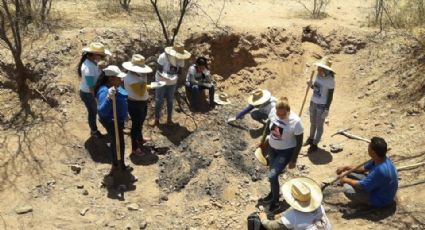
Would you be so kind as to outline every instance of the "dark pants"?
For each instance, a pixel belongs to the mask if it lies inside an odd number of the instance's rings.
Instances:
[[[268,149],[269,158],[270,162],[268,178],[270,183],[272,197],[271,204],[277,205],[277,204],[279,200],[279,176],[283,171],[287,165],[290,161],[295,148],[292,148],[283,150],[279,150],[275,149],[270,146]]]
[[[114,123],[113,121],[105,121],[101,119],[100,120],[101,123],[107,131],[108,135],[111,139],[111,146],[112,162],[114,166],[118,166],[120,163],[123,169],[125,168],[124,161],[124,149],[125,151],[124,135],[123,131],[124,127],[124,122],[118,122],[118,129],[120,144],[120,150],[121,160],[119,163],[117,159],[116,144],[115,130]]]
[[[188,90],[191,92],[191,96],[192,102],[195,108],[199,108],[200,104],[200,94],[201,90],[208,90],[209,92],[209,101],[210,105],[213,105],[214,101],[215,88],[213,84],[211,87],[207,87],[200,85],[193,85],[189,82],[186,82],[186,90]]]
[[[353,203],[362,204],[368,204],[368,193],[360,188],[354,187],[348,184],[344,184],[344,193],[346,197],[350,199]],[[361,180],[367,175],[355,173],[350,173],[347,177],[351,179],[360,180]]]
[[[91,132],[95,132],[98,130],[96,122],[97,110],[97,103],[94,95],[90,93],[82,92],[80,89],[80,97],[81,99],[84,103],[88,112],[88,123],[91,130]]]
[[[128,111],[131,118],[132,123],[131,132],[131,140],[132,150],[134,150],[138,148],[140,143],[142,143],[143,139],[143,135],[142,131],[143,127],[143,124],[146,118],[148,106],[146,101],[136,101],[128,100]]]

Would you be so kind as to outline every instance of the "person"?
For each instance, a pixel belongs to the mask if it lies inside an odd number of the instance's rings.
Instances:
[[[295,168],[298,155],[302,147],[303,133],[303,126],[299,117],[295,113],[291,111],[287,97],[284,97],[279,99],[275,107],[271,112],[268,120],[266,124],[266,132],[263,133],[263,136],[259,145],[263,149],[267,149],[269,164],[269,172],[268,176],[271,192],[262,200],[265,202],[270,204],[269,209],[272,212],[278,208],[279,194],[279,182],[278,178],[288,164],[289,169]],[[268,148],[263,148],[267,140]]]
[[[77,68],[77,75],[81,78],[79,91],[80,97],[84,104],[87,110],[88,114],[88,122],[91,132],[91,136],[96,137],[101,137],[102,135],[98,129],[96,121],[97,113],[97,103],[95,97],[94,91],[94,87],[99,76],[101,72],[100,68],[98,66],[98,62],[102,59],[107,55],[111,55],[111,52],[105,48],[103,44],[94,42],[96,43],[90,43],[89,47],[83,48],[82,52],[83,52],[82,56]]]
[[[296,230],[317,230],[321,229],[326,230],[331,230],[332,227],[328,218],[326,215],[325,210],[322,204],[323,195],[319,185],[312,179],[305,177],[290,179],[281,188],[282,193],[285,200],[290,206],[290,208],[284,212],[274,216],[274,220],[268,220],[266,214],[263,210],[258,214],[263,227],[268,230],[287,230],[291,229]]]
[[[185,85],[188,92],[191,92],[192,101],[195,109],[198,110],[200,105],[200,91],[207,89],[209,92],[209,104],[210,108],[214,108],[214,99],[215,87],[211,77],[206,58],[204,57],[199,57],[196,59],[196,63],[191,66],[188,71]]]
[[[318,148],[318,143],[320,142],[322,135],[324,131],[324,124],[329,114],[330,107],[333,100],[333,96],[335,87],[335,73],[331,66],[331,62],[329,57],[324,57],[316,64],[318,73],[314,82],[309,81],[308,84],[313,90],[313,94],[311,99],[309,111],[310,115],[310,133],[309,137],[303,146],[309,146],[309,153],[315,152]]]
[[[153,125],[158,125],[160,120],[161,110],[165,96],[167,103],[167,123],[172,125],[173,99],[176,88],[176,85],[179,77],[182,73],[182,70],[185,64],[185,60],[190,58],[191,54],[185,50],[183,45],[180,43],[176,43],[171,47],[166,47],[164,52],[160,55],[157,61],[158,64],[155,79],[158,82],[163,81],[167,82],[165,86],[157,89],[155,92],[155,119]]]
[[[363,166],[347,176],[340,179],[341,184],[344,186],[344,194],[355,203],[369,205],[378,208],[387,206],[393,203],[398,187],[398,180],[397,171],[392,161],[386,156],[387,152],[387,143],[382,137],[373,137],[368,147],[368,153],[372,160],[368,162]],[[346,166],[337,169],[336,173],[339,175],[344,172],[352,169],[354,167]]]
[[[99,116],[99,120],[106,130],[111,140],[112,167],[110,172],[112,172],[120,167],[122,169],[126,169],[124,161],[124,151],[125,147],[123,130],[124,128],[124,121],[126,120],[128,111],[127,99],[128,95],[126,90],[121,87],[122,81],[126,75],[120,71],[119,67],[111,65],[103,69],[103,70],[95,86],[95,91],[98,102],[97,108]],[[113,108],[113,100],[115,100],[116,104],[118,130],[118,134],[115,131]],[[118,163],[116,144],[116,135],[118,135],[119,139],[121,161]]]
[[[151,68],[145,64],[145,59],[141,54],[136,54],[132,56],[131,61],[122,63],[122,67],[128,71],[124,79],[124,86],[128,93],[128,111],[131,118],[132,123],[131,132],[131,138],[132,154],[140,156],[144,155],[141,146],[145,143],[151,141],[151,139],[143,136],[143,124],[145,120],[147,115],[149,95],[148,90],[154,88],[147,84],[147,74],[152,72]]]
[[[234,117],[230,117],[227,121],[227,123],[233,122],[234,121],[243,119],[245,115],[251,112],[251,117],[255,120],[264,123],[264,120],[267,120],[268,117],[273,107],[274,108],[276,104],[276,98],[272,96],[270,92],[268,90],[264,90],[258,89],[253,92],[253,94],[248,97],[248,103],[249,105],[240,112]]]

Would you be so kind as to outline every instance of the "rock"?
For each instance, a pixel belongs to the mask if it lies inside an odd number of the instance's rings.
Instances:
[[[75,165],[77,164],[71,166],[71,170],[76,174],[79,174],[81,171],[81,166],[79,165]]]
[[[138,211],[139,209],[139,205],[135,204],[137,203],[133,203],[128,205],[127,204],[127,209],[130,211]]]
[[[142,221],[139,226],[140,229],[146,229],[147,225],[147,222],[146,221]]]
[[[131,225],[132,224],[128,223],[125,228],[125,229],[130,230],[132,229]]]
[[[330,151],[333,153],[337,153],[343,151],[343,147],[341,145],[337,144],[331,144],[330,147]]]
[[[412,124],[408,127],[411,129],[414,129],[415,127],[416,126]]]
[[[52,179],[48,181],[47,184],[49,186],[57,184],[55,183],[57,182],[53,179]]]
[[[84,185],[83,184],[79,184],[75,187],[77,187],[77,189],[83,189],[84,187]]]
[[[82,195],[86,196],[89,195],[88,191],[86,189],[82,191]]]
[[[32,206],[27,205],[25,206],[19,207],[15,209],[16,214],[23,214],[28,213],[33,211],[33,210]]]
[[[168,201],[168,196],[164,194],[160,196],[160,200],[163,201]]]
[[[85,208],[80,211],[80,215],[82,216],[86,216],[84,215],[88,212],[89,208],[85,207],[87,208]]]
[[[422,96],[422,100],[421,98],[417,103],[419,107],[419,108],[424,109],[425,109],[425,95],[423,98]]]

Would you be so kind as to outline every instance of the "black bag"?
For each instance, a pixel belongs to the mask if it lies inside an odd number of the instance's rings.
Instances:
[[[246,229],[251,230],[267,230],[266,228],[262,226],[261,221],[257,213],[258,212],[253,212],[255,213],[250,214],[247,219],[248,228]]]

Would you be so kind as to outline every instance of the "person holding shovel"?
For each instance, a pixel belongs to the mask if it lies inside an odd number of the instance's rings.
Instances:
[[[323,195],[319,185],[312,179],[305,177],[301,177],[299,178],[295,178],[288,181],[281,187],[281,191],[285,200],[290,206],[290,208],[284,212],[274,216],[274,220],[269,220],[267,217],[266,212],[260,210],[259,215],[260,220],[263,227],[268,230],[287,230],[291,229],[300,230],[316,229],[331,230],[332,228],[329,220],[326,215],[325,210],[322,204]]]
[[[124,162],[124,148],[125,150],[123,128],[124,130],[124,122],[127,117],[128,107],[127,102],[128,92],[121,86],[123,79],[126,75],[120,71],[119,67],[111,65],[101,71],[102,72],[95,87],[95,92],[97,96],[98,104],[97,108],[101,124],[103,125],[112,141],[111,144],[112,164],[111,173],[119,168],[126,169]],[[116,114],[114,114],[114,105],[116,109]],[[119,143],[116,141],[119,140]]]
[[[215,87],[211,78],[210,72],[208,66],[206,57],[198,57],[195,64],[190,67],[187,74],[186,82],[185,86],[187,91],[191,93],[192,102],[193,102],[194,109],[199,110],[200,104],[200,93],[203,90],[209,90],[209,104],[210,108],[214,108],[214,101]]]
[[[295,113],[291,111],[288,100],[286,97],[280,98],[276,105],[270,114],[266,126],[266,132],[264,132],[262,139],[259,145],[268,152],[269,172],[268,176],[271,190],[269,194],[264,198],[262,200],[266,203],[270,203],[269,210],[272,212],[279,208],[278,201],[279,203],[279,182],[278,178],[288,164],[290,169],[295,168],[298,155],[302,147],[303,133],[303,126],[299,117]],[[267,143],[268,147],[264,147]]]
[[[271,111],[276,105],[276,98],[272,96],[268,90],[262,90],[258,89],[253,92],[248,98],[248,106],[245,108],[234,117],[230,117],[227,121],[229,123],[239,120],[243,119],[245,115],[251,112],[251,118],[259,122],[264,123],[267,119]]]
[[[128,111],[131,118],[132,123],[131,132],[131,138],[132,154],[139,156],[143,156],[144,154],[141,147],[144,143],[151,141],[151,139],[143,136],[142,128],[147,115],[149,95],[148,90],[152,89],[157,88],[155,84],[151,85],[148,85],[147,78],[147,74],[152,72],[152,70],[149,66],[145,64],[145,59],[141,54],[136,54],[132,56],[131,61],[122,63],[122,67],[128,71],[124,79],[124,86],[128,93]],[[162,86],[166,83],[161,83]]]
[[[355,203],[370,205],[374,207],[384,207],[390,205],[394,200],[398,187],[398,180],[397,171],[392,161],[386,156],[387,150],[387,143],[382,137],[373,137],[370,142],[368,148],[368,153],[371,158],[372,159],[362,167],[355,170],[347,176],[340,179],[341,184],[344,186],[344,194]],[[336,173],[339,175],[353,168],[350,166],[345,166],[337,169]]]
[[[101,137],[102,135],[98,129],[96,121],[97,113],[97,103],[95,98],[94,87],[101,72],[101,71],[98,65],[99,61],[108,55],[111,55],[111,52],[105,48],[103,44],[99,43],[91,43],[89,47],[83,48],[82,52],[83,52],[81,59],[77,67],[77,71],[78,75],[81,79],[80,84],[80,97],[84,104],[87,110],[88,114],[88,122],[91,132],[91,136],[96,137]]]
[[[173,102],[176,86],[179,76],[181,76],[183,67],[185,66],[185,60],[190,58],[191,54],[185,50],[183,44],[179,43],[175,43],[174,46],[165,48],[165,52],[160,55],[157,61],[157,71],[154,79],[158,82],[164,81],[167,84],[163,87],[159,88],[155,91],[155,119],[153,125],[159,125],[161,109],[163,104],[164,98],[166,98],[167,104],[167,124],[172,124]]]
[[[310,135],[306,142],[304,146],[310,145],[308,152],[310,153],[315,152],[318,148],[318,143],[320,142],[322,135],[324,131],[324,125],[325,121],[329,114],[330,105],[332,103],[335,86],[335,73],[331,66],[331,62],[329,57],[325,57],[320,60],[320,62],[316,63],[318,73],[314,82],[309,81],[308,84],[313,90],[313,95],[311,99],[309,111],[310,115]]]

